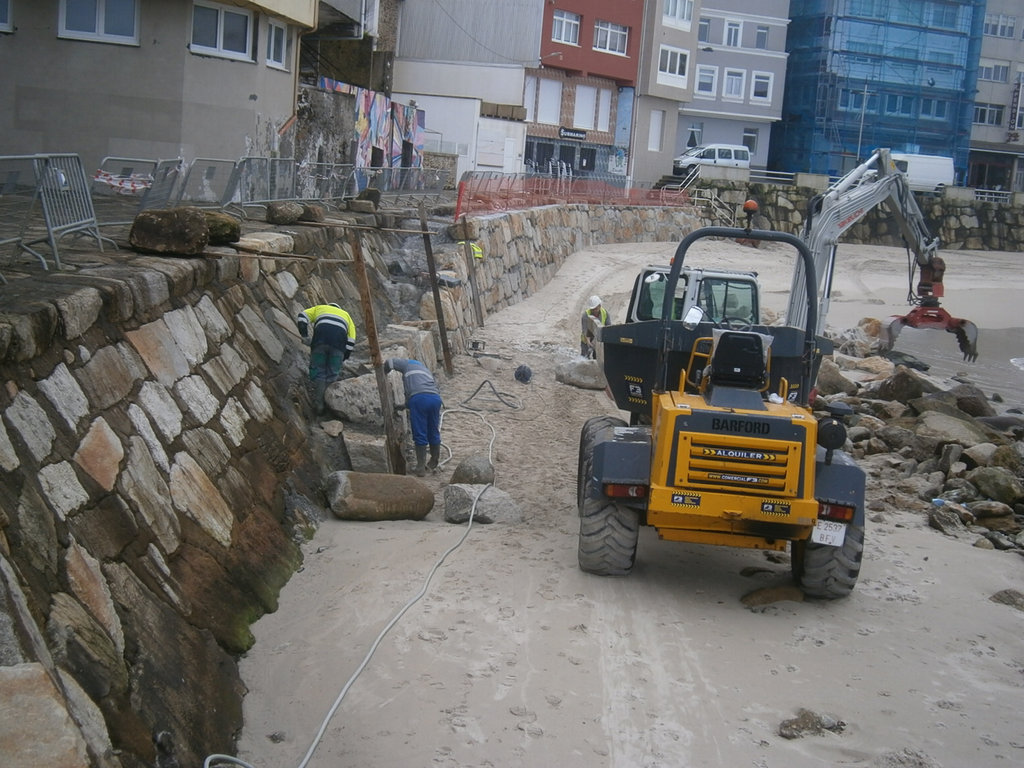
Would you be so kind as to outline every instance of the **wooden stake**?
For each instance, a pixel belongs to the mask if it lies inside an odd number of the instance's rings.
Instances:
[[[375,321],[368,278],[357,233],[349,231],[349,240],[353,253],[353,261],[360,294],[366,332],[371,354],[371,360],[375,373],[382,409],[389,467],[393,474],[406,474],[407,470],[404,453],[401,448],[401,439],[394,418],[394,406],[383,363]]]
[[[422,201],[419,206],[419,215],[435,308],[441,340],[446,374],[450,377],[453,373],[453,363],[445,324],[442,304],[437,279],[436,267],[429,232],[426,221],[425,208]]]
[[[476,272],[476,261],[470,241],[467,238],[463,240],[471,291],[477,325],[482,328],[484,325],[484,316],[478,288],[478,282]],[[466,228],[466,220],[464,214],[462,220],[464,235]]]

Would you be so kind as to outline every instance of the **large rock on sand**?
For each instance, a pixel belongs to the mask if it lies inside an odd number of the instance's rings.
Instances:
[[[326,487],[327,496],[332,511],[337,518],[346,520],[375,521],[408,519],[421,520],[433,509],[434,495],[430,488],[414,477],[345,471],[339,471],[327,476]]]

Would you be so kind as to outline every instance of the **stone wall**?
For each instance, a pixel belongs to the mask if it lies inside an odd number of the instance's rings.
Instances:
[[[963,190],[949,189],[941,196],[916,194],[916,199],[932,234],[939,237],[942,250],[973,250],[1024,251],[1024,208],[1018,205],[976,201],[972,196],[960,194]],[[809,200],[823,190],[824,186],[783,185],[734,183],[706,180],[699,185],[712,189],[738,212],[747,198],[756,199],[767,222],[761,225],[798,235],[804,223]],[[897,223],[883,206],[877,206],[842,235],[841,242],[896,246],[903,246]],[[737,225],[745,224],[737,213]]]
[[[251,643],[250,623],[276,607],[279,590],[300,562],[299,541],[314,529],[325,509],[321,478],[342,465],[346,451],[325,449],[307,428],[306,357],[293,323],[296,313],[313,302],[340,301],[356,318],[361,334],[347,374],[367,373],[367,350],[346,227],[294,225],[284,232],[245,236],[248,246],[293,255],[274,259],[239,256],[225,249],[215,258],[172,259],[125,253],[65,255],[66,271],[15,277],[0,289],[0,689],[0,734],[5,768],[51,765],[137,768],[154,764],[154,737],[159,733],[175,744],[180,765],[199,765],[210,753],[229,753],[241,723],[242,687],[235,660]],[[681,210],[574,206],[544,208],[470,220],[452,234],[477,236],[486,254],[476,270],[485,314],[517,302],[543,287],[570,253],[600,243],[679,240],[696,222]],[[397,235],[361,227],[360,239],[371,282],[376,325],[391,334],[407,302],[428,322],[434,312],[431,294],[392,278]],[[446,322],[456,342],[464,341],[474,317],[463,250],[437,229],[438,259],[454,278],[442,292]],[[347,223],[417,230],[418,218],[345,214]]]

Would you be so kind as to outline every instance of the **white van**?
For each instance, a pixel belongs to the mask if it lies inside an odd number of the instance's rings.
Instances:
[[[673,175],[680,175],[688,174],[698,166],[708,165],[745,168],[750,169],[750,150],[744,145],[712,144],[710,145],[691,148],[673,160]]]
[[[896,168],[905,174],[911,190],[932,193],[941,193],[944,186],[954,186],[955,178],[953,161],[951,157],[931,155],[890,153]]]

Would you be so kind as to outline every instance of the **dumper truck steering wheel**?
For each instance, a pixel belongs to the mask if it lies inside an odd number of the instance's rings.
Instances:
[[[749,331],[752,327],[752,323],[746,318],[723,316],[716,324],[718,328],[741,331]]]

